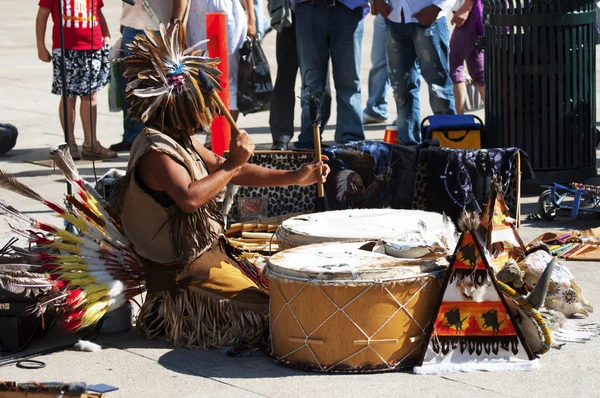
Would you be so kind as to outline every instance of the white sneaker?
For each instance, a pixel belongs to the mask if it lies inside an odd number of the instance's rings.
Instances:
[[[375,117],[371,116],[365,112],[363,112],[363,123],[364,125],[373,124],[378,124],[383,123],[387,121],[387,118]]]

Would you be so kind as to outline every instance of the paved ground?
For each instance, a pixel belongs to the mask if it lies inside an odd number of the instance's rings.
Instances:
[[[132,333],[100,336],[98,340],[105,348],[96,354],[67,351],[40,357],[48,365],[42,370],[22,370],[13,366],[0,368],[0,380],[79,381],[110,384],[120,387],[111,397],[254,396],[465,396],[595,396],[600,396],[597,374],[600,370],[600,338],[584,345],[571,344],[559,351],[555,350],[541,358],[542,370],[526,373],[485,373],[442,376],[417,376],[404,372],[366,375],[322,375],[297,371],[279,366],[264,358],[229,358],[215,351],[196,351],[174,348],[164,343],[144,340]],[[17,125],[21,133],[17,146],[8,156],[0,158],[0,168],[12,173],[50,199],[60,201],[65,189],[64,181],[57,171],[26,162],[46,159],[49,147],[62,142],[62,134],[57,116],[58,98],[50,94],[52,67],[38,61],[36,55],[34,25],[36,6],[34,1],[4,1],[0,22],[0,121]],[[121,141],[121,115],[108,112],[106,89],[100,93],[98,136],[105,145]],[[568,263],[586,295],[594,303],[600,303],[598,263]],[[521,232],[526,241],[549,229],[585,228],[598,226],[598,221],[591,219],[575,222],[563,218],[553,223],[524,223]],[[249,130],[257,143],[268,145],[270,141],[267,112],[241,118],[240,125]],[[39,205],[3,191],[0,197],[41,220],[51,220],[51,215]],[[367,90],[366,82],[372,33],[372,17],[368,17],[366,24],[362,67],[363,93]],[[118,0],[106,1],[105,12],[115,40],[118,36],[118,21],[121,4]],[[98,163],[95,169],[99,176],[112,167],[124,168],[127,158],[122,156],[116,161]],[[274,73],[276,68],[274,53],[275,36],[271,34],[263,42]],[[36,345],[31,349],[67,343],[73,336],[55,336],[54,340]],[[367,138],[382,139],[384,126],[367,127]],[[535,197],[525,198],[524,214],[535,211]],[[90,164],[81,165],[82,175],[93,179],[93,170]],[[4,242],[9,235],[7,225],[0,225],[0,242]],[[427,95],[423,89],[422,98],[423,115],[428,114]],[[325,133],[325,141],[333,140],[333,130],[330,126]],[[81,129],[78,124],[76,132],[81,140]],[[297,109],[295,120],[299,126],[299,113]]]

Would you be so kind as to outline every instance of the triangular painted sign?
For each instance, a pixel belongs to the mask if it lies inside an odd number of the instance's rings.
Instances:
[[[482,244],[490,253],[497,273],[510,258],[511,247],[516,247],[524,251],[524,245],[520,236],[517,231],[504,198],[501,184],[497,177],[492,181],[490,195],[481,218],[481,222],[477,228],[478,236],[481,237]]]
[[[475,231],[463,233],[457,247],[455,259],[450,267],[435,319],[430,331],[421,365],[414,368],[415,373],[426,374],[478,371],[517,370],[532,370],[539,366],[537,360],[525,341],[518,325],[511,320],[507,304],[496,283],[489,254],[482,244]]]

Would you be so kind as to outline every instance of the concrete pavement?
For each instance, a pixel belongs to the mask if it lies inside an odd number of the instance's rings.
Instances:
[[[215,351],[174,349],[166,343],[141,339],[135,332],[100,336],[97,341],[105,347],[103,351],[95,353],[65,351],[38,357],[48,365],[41,370],[25,370],[12,366],[0,368],[0,380],[83,381],[90,383],[104,383],[118,386],[120,391],[109,393],[109,397],[259,396],[293,397],[298,396],[422,396],[429,397],[514,396],[600,396],[600,385],[596,376],[600,370],[600,338],[583,345],[570,344],[561,350],[553,350],[541,359],[542,368],[536,372],[518,373],[484,373],[437,376],[416,376],[406,372],[350,375],[323,375],[292,370],[275,364],[267,358],[231,358]],[[34,1],[3,1],[0,23],[0,121],[18,126],[20,134],[16,148],[5,157],[0,157],[0,166],[52,200],[61,202],[65,189],[65,182],[60,173],[28,162],[47,158],[48,148],[63,141],[58,116],[58,98],[50,93],[52,66],[38,61],[35,45],[34,23],[37,7]],[[122,132],[122,115],[108,112],[106,88],[99,95],[98,137],[105,146],[120,141]],[[600,300],[598,263],[570,263],[569,266],[588,299],[597,304]],[[570,221],[567,217],[553,223],[524,223],[521,231],[525,242],[547,230],[595,227],[600,223],[594,219]],[[258,144],[270,145],[268,112],[241,117],[240,126],[247,129]],[[38,204],[1,190],[0,197],[31,215],[45,221],[53,220],[51,214]],[[363,104],[366,98],[373,19],[369,16],[365,25],[361,74],[363,85]],[[105,0],[105,11],[115,42],[118,37],[121,1]],[[100,176],[111,167],[124,168],[128,159],[122,154],[117,160],[96,163],[96,174]],[[269,34],[264,41],[264,49],[271,62],[272,73],[275,77],[275,34]],[[74,336],[55,335],[56,339],[33,345],[32,349],[63,344]],[[367,126],[367,138],[382,139],[384,125]],[[525,198],[523,215],[534,212],[536,197]],[[83,177],[93,179],[94,171],[90,163],[80,166]],[[422,90],[422,114],[430,112],[426,90]],[[6,224],[0,224],[0,242],[5,242],[10,233]],[[333,130],[331,126],[323,133],[326,141],[333,141]],[[78,117],[76,133],[81,143],[82,135]],[[299,105],[296,105],[295,125],[299,126]],[[393,99],[390,92],[388,98],[393,108]],[[335,108],[331,120],[335,122]]]

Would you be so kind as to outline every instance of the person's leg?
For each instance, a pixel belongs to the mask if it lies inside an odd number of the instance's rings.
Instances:
[[[388,75],[386,50],[387,44],[387,35],[385,19],[381,15],[377,15],[374,21],[374,25],[373,38],[371,50],[371,67],[369,72],[368,85],[368,98],[364,112],[367,116],[378,120],[383,121],[389,117],[386,96],[390,84]]]
[[[111,149],[118,150],[128,150],[137,136],[141,131],[143,127],[142,123],[133,119],[128,115],[129,105],[125,98],[125,92],[127,80],[123,75],[123,68],[119,68],[119,84],[123,116],[123,130],[124,130],[122,143],[116,144],[111,146]],[[127,27],[124,27],[123,32],[121,45],[122,57],[130,54],[127,48],[127,44],[131,43],[136,35],[145,33],[142,31]]]
[[[101,145],[97,138],[96,122],[97,118],[97,92],[90,95],[80,97],[80,114],[84,135],[84,142],[82,146],[82,155],[87,158],[91,158],[91,157],[99,159],[117,157],[117,153],[115,151],[106,148]]]
[[[327,14],[329,7],[312,5],[308,2],[297,4],[296,11],[296,35],[303,90],[301,132],[296,147],[301,148],[310,148],[314,147],[312,126],[307,99],[308,94],[317,92],[323,93],[325,89],[329,56],[329,41],[327,35]]]
[[[455,114],[455,104],[453,92],[453,86],[449,71],[449,32],[446,19],[444,16],[428,27],[423,27],[415,24],[415,30],[414,41],[417,52],[417,56],[423,78],[427,82],[430,96],[430,104],[434,114]]]
[[[421,142],[419,129],[420,117],[419,91],[420,87],[419,75],[416,60],[415,46],[413,40],[413,24],[405,24],[388,21],[387,54],[389,76],[396,104],[397,115],[398,139],[402,145],[415,144]]]
[[[68,125],[68,143],[70,147],[76,147],[76,142],[74,132],[76,118],[76,114],[75,110],[77,97],[67,97]],[[63,107],[63,98],[61,95],[59,105],[59,115],[61,126],[64,132],[65,126]]]
[[[269,121],[273,143],[282,149],[286,149],[294,134],[295,83],[299,66],[298,63],[298,55],[296,45],[296,40],[295,25],[283,28],[282,32],[277,32],[276,43],[277,75],[273,93],[271,99]]]
[[[325,91],[323,98],[322,106],[321,110],[322,116],[321,131],[324,131],[329,120],[331,115],[332,100],[331,85],[331,79],[332,81],[331,72],[331,68],[328,67],[326,80]]]
[[[80,116],[82,124],[84,135],[84,146],[91,146],[92,142],[97,142],[96,131],[96,124],[97,108],[96,93],[91,94],[93,95],[82,96],[80,102]]]
[[[472,36],[473,34],[471,27],[470,18],[460,27],[456,27],[453,32],[450,40],[449,71],[453,86],[453,93],[455,101],[455,106],[457,114],[463,114],[467,96],[464,69],[464,64],[474,46],[475,41]]]
[[[336,91],[337,115],[335,138],[336,143],[345,143],[365,140],[364,127],[362,121],[362,113],[360,75],[361,46],[364,28],[363,16],[361,7],[352,10],[341,4],[329,8],[328,28],[331,33],[331,42],[330,49],[333,78]]]
[[[466,60],[467,68],[469,73],[481,96],[484,101],[485,99],[485,83],[484,60],[484,54],[483,50],[477,49],[474,42],[472,50]]]

